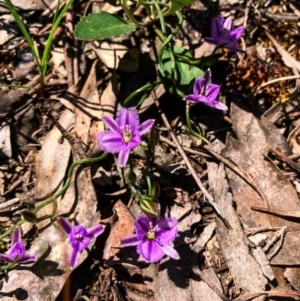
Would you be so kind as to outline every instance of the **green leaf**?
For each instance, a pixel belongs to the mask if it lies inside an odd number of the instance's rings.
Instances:
[[[176,90],[179,89],[183,94],[187,94],[189,90],[191,81],[198,77],[203,76],[204,72],[200,67],[188,63],[179,59],[176,59],[176,69],[179,75],[177,80],[173,83],[173,87],[168,87],[171,93],[176,94]],[[165,50],[162,56],[162,60],[164,67],[164,71],[172,77],[173,70],[169,52]],[[186,58],[187,59],[192,59],[192,53],[182,47],[174,46],[174,53]],[[176,89],[174,88],[175,84]]]
[[[184,7],[189,5],[196,0],[171,0],[171,5],[170,9],[163,15],[166,16],[172,14],[177,11]]]
[[[75,37],[81,40],[98,40],[121,36],[129,33],[135,30],[136,26],[132,23],[125,20],[115,15],[110,14],[106,12],[102,12],[98,13],[94,13],[82,18],[75,27]]]

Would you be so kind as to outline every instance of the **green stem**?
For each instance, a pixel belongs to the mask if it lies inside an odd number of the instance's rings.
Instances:
[[[38,223],[39,222],[48,218],[52,219],[56,212],[57,206],[56,199],[60,196],[68,189],[70,185],[73,172],[75,167],[78,165],[82,164],[86,164],[98,162],[104,159],[107,155],[107,153],[103,153],[100,157],[92,158],[88,158],[75,161],[69,168],[66,182],[62,188],[55,194],[50,198],[46,200],[32,210],[32,213],[36,213],[43,208],[48,205],[52,203],[53,203],[53,207],[52,214],[50,215],[46,215],[38,219]],[[0,240],[1,240],[8,235],[17,227],[25,223],[25,219],[21,219],[21,220],[17,222],[14,226],[11,227],[2,234],[0,236]]]
[[[124,105],[127,105],[129,101],[133,99],[135,97],[140,93],[142,92],[146,92],[151,90],[156,86],[162,83],[162,81],[161,80],[157,80],[152,83],[147,84],[140,88],[136,90],[127,97],[124,102]]]
[[[71,1],[67,2],[65,6],[59,15],[58,15],[57,11],[54,18],[54,22],[48,37],[43,54],[43,55],[41,63],[42,67],[41,77],[41,81],[44,85],[44,80],[46,75],[49,57],[54,35],[61,21],[65,14],[72,4],[73,4],[74,0],[69,0]],[[59,6],[58,5],[57,9],[58,10]],[[58,4],[59,5],[59,1]]]
[[[41,72],[41,62],[40,57],[30,36],[24,24],[14,6],[10,0],[4,0],[6,5],[13,16],[17,24],[26,40],[29,45],[34,57],[36,61],[40,72]]]
[[[131,11],[127,5],[127,0],[121,0],[121,5],[130,21],[134,23],[137,27],[142,27],[146,25],[142,23],[141,23],[136,20],[131,12]]]
[[[199,138],[205,142],[209,144],[209,141],[204,137],[198,133],[193,130],[191,125],[190,118],[189,109],[190,111],[190,105],[187,101],[186,104],[186,121],[188,129],[188,133],[193,135],[198,138]]]

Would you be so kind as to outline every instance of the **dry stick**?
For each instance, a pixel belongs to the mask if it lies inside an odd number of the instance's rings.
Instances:
[[[0,204],[0,210],[1,210],[14,204],[20,202],[20,199],[18,198],[14,198],[12,199]]]
[[[295,212],[290,211],[286,211],[273,209],[265,208],[266,207],[251,206],[250,209],[256,211],[266,213],[278,216],[290,218],[295,218],[300,219],[300,211],[293,211]]]
[[[223,156],[218,154],[211,150],[208,146],[204,146],[204,150],[205,149],[213,155],[213,156],[238,175],[256,191],[264,202],[268,205],[268,201],[266,196],[261,188],[247,172],[239,166],[233,162]]]
[[[174,143],[175,143],[178,150],[187,167],[189,171],[193,177],[196,183],[208,201],[211,206],[213,207],[217,214],[221,217],[223,221],[226,225],[228,227],[231,229],[231,227],[223,214],[220,210],[218,206],[214,201],[213,198],[206,189],[203,185],[185,153],[176,136],[172,130],[171,126],[161,108],[158,99],[157,99],[155,91],[152,91],[151,93],[155,103],[158,109],[158,111],[167,129],[168,129]]]
[[[73,156],[74,161],[82,159],[86,157],[85,154],[85,152],[81,144],[77,139],[73,137],[71,133],[67,132],[67,130],[63,128],[63,127],[54,117],[49,111],[49,110],[42,107],[40,107],[41,112],[47,116],[48,118],[52,120],[54,124],[62,134],[64,138],[66,138],[70,145],[71,145]]]
[[[53,16],[57,8],[57,5],[59,0],[55,0],[57,1],[53,1],[50,6],[46,9],[45,10],[42,14],[41,16],[44,18],[46,17],[50,18],[49,17]],[[59,10],[61,10],[63,6],[64,6],[66,1],[64,0],[62,1],[60,1],[60,5]]]
[[[275,148],[269,145],[269,150],[273,153],[279,158],[284,161],[288,164],[294,169],[299,172],[300,172],[300,166],[292,160],[286,156],[278,150]]]
[[[194,154],[195,155],[199,155],[206,158],[215,158],[221,162],[226,166],[229,168],[239,176],[247,183],[259,194],[263,201],[267,203],[267,199],[266,196],[263,191],[250,175],[239,166],[237,165],[233,162],[221,155],[216,153],[209,148],[208,146],[204,146],[204,149],[208,151],[211,155],[195,150],[191,149],[187,147],[183,147],[183,150],[188,153]],[[168,139],[162,136],[159,137],[160,141],[168,144],[171,146],[176,148],[176,144],[171,141]]]
[[[207,158],[213,158],[213,156],[206,153],[191,149],[191,148],[186,147],[182,147],[185,152],[195,155],[198,155]],[[174,143],[170,140],[167,138],[160,135],[159,140],[164,143],[168,144],[170,146],[175,148],[177,147],[175,143]]]

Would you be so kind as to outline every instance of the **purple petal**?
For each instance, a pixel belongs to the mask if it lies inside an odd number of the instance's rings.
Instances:
[[[137,250],[138,254],[140,254],[143,258],[152,263],[159,261],[164,255],[164,253],[161,247],[158,243],[153,240],[147,240],[138,245]]]
[[[163,230],[167,230],[171,229],[176,228],[178,224],[178,220],[175,218],[168,218],[162,217],[157,220],[156,224],[159,228]]]
[[[139,239],[143,239],[146,235],[147,233],[150,229],[150,224],[154,225],[155,220],[154,219],[149,217],[146,215],[140,215],[136,221],[134,223],[135,231],[138,238]]]
[[[178,222],[176,218],[160,218],[157,223],[157,227],[158,227],[155,232],[156,238],[160,245],[166,245],[174,241],[178,234],[178,232],[177,228]]]
[[[206,96],[204,96],[200,95],[198,98],[198,102],[201,102],[207,105],[209,105],[210,101],[208,100]]]
[[[193,89],[194,99],[197,99],[199,95],[200,95],[203,88],[206,84],[206,82],[205,78],[201,77],[200,77],[196,79]]]
[[[133,246],[137,245],[140,241],[137,237],[137,235],[130,235],[132,236],[128,236],[122,239],[121,240],[121,245],[125,247],[128,246]]]
[[[84,227],[80,225],[77,225],[72,228],[71,232],[68,236],[72,247],[73,248],[79,251],[81,251],[85,249],[90,243],[90,238],[88,235],[87,229]]]
[[[165,254],[171,258],[175,259],[176,260],[180,259],[180,257],[177,251],[172,247],[168,245],[164,246],[161,246],[162,249]]]
[[[19,227],[15,228],[15,229],[12,234],[12,239],[11,244],[13,245],[18,242],[21,242],[21,229],[22,228]]]
[[[216,101],[212,101],[214,102],[210,102],[208,105],[214,108],[221,110],[228,110],[228,107],[224,104],[220,102]]]
[[[91,228],[87,229],[88,236],[91,238],[93,238],[98,236],[102,234],[103,233],[105,228],[100,224],[97,225]]]
[[[69,259],[69,265],[73,268],[75,267],[79,258],[80,252],[77,250],[73,248],[72,249]]]
[[[193,102],[194,103],[198,102],[198,97],[196,98],[195,99],[194,95],[188,95],[186,96],[185,96],[184,100],[188,102]]]
[[[214,18],[212,22],[212,26],[211,35],[212,39],[216,41],[216,39],[222,35],[224,20],[223,16],[219,15],[218,17]]]
[[[133,149],[141,144],[141,137],[139,133],[136,133],[127,144],[127,146],[124,142],[125,146],[124,149],[129,149],[129,150]]]
[[[220,86],[215,84],[208,84],[208,94],[206,96],[209,102],[210,101],[215,101],[220,91]]]
[[[220,102],[219,102],[215,100],[206,100],[208,99],[201,101],[208,106],[218,109],[223,110],[227,110],[228,108],[228,107]]]
[[[223,28],[227,30],[228,31],[230,31],[232,26],[232,20],[229,16],[228,18],[226,18],[225,22],[224,20]]]
[[[217,42],[218,38],[215,39],[217,40],[210,38],[204,38],[204,41],[210,44],[216,45],[220,44]]]
[[[58,218],[57,223],[64,232],[64,233],[68,235],[69,233],[70,235],[73,226],[71,225],[67,219],[61,216],[61,217]]]
[[[108,131],[103,131],[98,134],[97,136],[100,146],[101,149],[110,153],[116,153],[120,151],[124,145],[127,145],[123,142],[123,138],[121,134],[119,133],[113,132],[106,130]]]
[[[127,163],[130,151],[130,149],[121,149],[118,156],[118,163],[120,167],[124,167],[126,164]]]
[[[28,263],[34,261],[36,256],[33,254],[25,254],[25,255],[22,260],[19,260],[19,263],[24,263],[22,264]]]
[[[113,132],[120,132],[120,128],[117,122],[112,118],[107,116],[103,116],[102,120],[107,127]]]
[[[129,109],[123,108],[117,112],[116,121],[118,123],[119,127],[124,127],[127,125],[129,125],[132,132],[134,132],[138,129],[139,125],[139,116],[133,107]]]
[[[138,130],[140,133],[140,135],[142,135],[149,131],[152,127],[154,123],[154,121],[150,119],[146,121],[139,125]]]
[[[25,247],[23,243],[21,242],[17,242],[12,246],[8,252],[8,257],[9,257],[11,261],[14,261],[17,257],[17,261],[19,261],[23,259],[25,255]]]
[[[244,27],[238,27],[234,29],[229,32],[229,39],[231,43],[229,44],[234,44],[234,46],[235,46],[237,42],[241,37],[244,33]]]
[[[155,231],[156,238],[157,242],[161,245],[167,245],[173,242],[177,236],[178,235],[178,231],[177,228],[173,228],[175,229],[165,230],[161,230]]]
[[[13,259],[12,261],[10,257],[6,255],[1,253],[0,256],[0,260],[10,263],[11,262],[13,262]]]

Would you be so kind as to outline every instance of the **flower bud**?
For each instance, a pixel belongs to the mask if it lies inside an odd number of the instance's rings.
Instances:
[[[153,201],[156,201],[158,198],[160,194],[160,187],[158,183],[156,182],[154,182],[152,186],[151,197]]]
[[[152,150],[154,150],[155,146],[158,144],[159,140],[159,134],[158,130],[154,127],[152,127],[150,131],[149,138],[149,144]]]
[[[34,224],[37,222],[37,218],[35,214],[29,211],[23,211],[23,213],[22,214],[24,219],[28,222]]]
[[[133,185],[136,183],[136,178],[137,178],[135,173],[133,171],[129,171],[126,175],[126,180],[128,184]]]
[[[158,217],[159,213],[158,209],[155,203],[151,200],[145,200],[141,201],[141,208],[142,212],[151,217]]]

